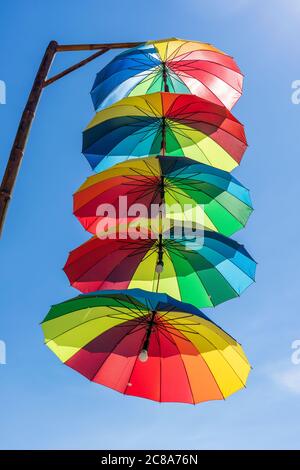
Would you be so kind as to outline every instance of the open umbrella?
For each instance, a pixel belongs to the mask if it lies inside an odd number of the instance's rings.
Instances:
[[[139,232],[129,225],[127,232],[118,232],[115,239],[108,237],[101,239],[95,236],[71,252],[64,268],[72,286],[84,293],[88,293],[96,290],[141,288],[153,292],[166,292],[175,298],[192,304],[199,308],[213,306],[240,295],[254,280],[256,264],[244,247],[236,242],[217,233],[211,231],[182,233],[176,226],[173,230],[163,228],[164,233],[147,233]]]
[[[107,386],[124,394],[136,396],[162,402],[181,402],[194,404],[205,401],[223,399],[244,387],[250,370],[250,366],[242,348],[235,340],[193,306],[181,303],[166,295],[148,293],[138,289],[124,291],[112,291],[96,292],[89,295],[81,295],[68,301],[53,306],[42,323],[46,344],[58,357],[65,364],[83,375],[93,382]]]
[[[178,93],[190,93],[201,97],[217,104],[223,104],[230,110],[241,95],[242,89],[243,77],[233,58],[211,45],[204,43],[172,38],[158,41],[150,41],[137,47],[128,50],[115,57],[111,62],[98,73],[91,93],[92,99],[96,110],[102,109],[127,96],[142,95],[159,91],[166,91]]]
[[[252,211],[252,206],[248,190],[228,173],[203,164],[200,164],[188,159],[179,159],[175,157],[166,158],[158,156],[144,159],[136,159],[120,163],[109,169],[89,177],[74,195],[74,213],[86,230],[96,234],[100,221],[107,217],[104,210],[108,204],[112,204],[115,214],[112,215],[118,222],[122,219],[129,221],[134,219],[134,215],[123,214],[123,205],[122,201],[126,201],[127,208],[134,208],[136,204],[142,204],[147,208],[148,218],[154,210],[155,205],[165,204],[165,217],[180,220],[191,220],[198,224],[202,222],[204,227],[229,236],[245,225]]]
[[[190,158],[199,162],[225,170],[230,171],[239,164],[247,145],[243,126],[224,106],[220,106],[192,95],[165,93],[155,93],[149,95],[125,98],[113,105],[97,113],[83,133],[83,152],[94,170],[99,171],[125,160],[138,157],[162,155]]]

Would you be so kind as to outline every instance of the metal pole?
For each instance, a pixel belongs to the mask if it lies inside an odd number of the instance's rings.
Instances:
[[[148,327],[147,329],[145,338],[142,349],[148,351],[150,340],[151,333],[153,328],[155,319],[156,311],[152,311],[151,313],[151,317],[149,321]]]
[[[169,87],[167,83],[167,75],[166,64],[167,63],[163,62],[163,78],[164,90],[165,92],[169,92]]]
[[[138,46],[142,44],[142,42],[125,42],[121,43],[109,43],[87,44],[82,44],[62,45],[60,43],[57,47],[57,52],[75,51],[84,50],[90,50],[90,51],[94,50],[105,49],[105,48],[109,49],[130,48]]]
[[[22,115],[1,184],[0,189],[0,238],[1,236],[8,207],[24,153],[29,133],[43,88],[91,61],[102,54],[111,49],[126,48],[134,47],[143,43],[141,42],[90,44],[60,45],[55,41],[51,41],[47,48],[37,73],[27,102]],[[99,52],[80,62],[62,72],[47,80],[47,76],[56,53],[58,52],[77,51],[89,51],[98,50]]]
[[[101,49],[94,54],[76,64],[72,66],[52,77],[48,79],[44,82],[44,87],[46,87],[58,80],[69,74],[74,71],[82,67],[100,56],[107,52],[109,49],[105,48],[107,49]]]
[[[47,48],[37,73],[27,102],[23,112],[15,138],[0,188],[0,237],[1,235],[6,214],[16,179],[25,149],[27,140],[35,113],[43,88],[44,82],[46,78],[57,50],[57,41],[51,41]]]

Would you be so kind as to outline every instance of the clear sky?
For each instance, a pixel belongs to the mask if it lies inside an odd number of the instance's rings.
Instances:
[[[253,367],[246,389],[222,401],[197,405],[161,404],[123,395],[92,383],[62,364],[43,344],[43,337],[39,324],[51,305],[76,295],[77,291],[70,287],[62,269],[69,251],[89,238],[72,214],[72,194],[91,172],[88,164],[81,154],[81,132],[94,113],[89,93],[96,73],[113,55],[107,55],[49,87],[43,95],[31,134],[1,242],[0,301],[0,340],[6,341],[7,365],[0,365],[0,448],[97,448],[101,449],[128,448],[164,449],[299,448],[300,392],[300,367],[291,363],[291,343],[300,337],[299,300],[299,195],[300,152],[299,147],[300,107],[291,102],[291,82],[300,78],[299,45],[300,3],[296,0],[211,0],[207,2],[196,0],[153,0],[149,2],[137,0],[84,0],[2,1],[0,11],[0,77],[7,85],[7,105],[0,105],[0,164],[3,171],[24,102],[46,45],[52,38],[62,43],[136,41],[176,37],[209,42],[235,57],[245,76],[244,95],[232,112],[245,124],[249,146],[241,165],[234,173],[251,191],[255,210],[246,228],[235,236],[258,261],[257,282],[246,291],[242,297],[204,312],[242,343]],[[53,73],[87,56],[83,53],[66,53],[57,56]]]

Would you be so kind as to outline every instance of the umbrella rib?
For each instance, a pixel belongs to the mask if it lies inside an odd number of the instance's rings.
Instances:
[[[178,126],[174,126],[174,130],[171,125],[171,129],[173,134],[175,133],[180,136],[185,138],[185,139],[189,140],[197,147],[198,151],[200,151],[204,158],[208,163],[211,166],[213,166],[212,162],[210,160],[204,152],[194,140],[189,136],[188,136],[186,132],[183,133],[183,132],[178,131]],[[204,134],[202,134],[206,136],[204,137],[207,138],[208,136]],[[185,148],[186,146],[182,147]],[[231,155],[230,157],[232,158]]]
[[[159,320],[163,317],[169,313],[170,313],[175,310],[176,307],[174,306],[173,305],[170,309],[159,316],[158,319]]]
[[[129,318],[130,317],[135,319],[133,320],[127,319],[126,324],[129,321],[133,323],[131,324],[141,325],[139,324],[143,323],[144,319],[139,317],[138,315],[138,318],[135,318],[131,315],[128,314]],[[117,314],[113,314],[111,315],[107,315],[108,318],[111,318],[119,320],[125,320],[121,317],[118,317]],[[121,324],[117,326],[124,327],[127,325],[123,324]]]
[[[138,312],[137,312],[125,303],[124,303],[118,298],[114,298],[117,303],[122,307],[127,309],[133,313],[134,315],[138,315],[139,316]],[[131,298],[127,295],[124,297],[126,297],[129,303],[133,303]],[[121,313],[123,311],[120,311],[114,307],[109,307],[116,311]],[[136,304],[136,309],[137,307],[140,313],[141,311],[141,313],[143,317],[144,313],[141,309],[139,309]]]
[[[136,327],[139,327],[137,331],[141,331],[140,330],[145,328],[145,326],[140,326],[143,325],[147,322],[143,319],[139,319],[141,320],[137,320],[134,324],[132,320],[128,320]],[[128,326],[125,323],[117,325],[118,327],[122,327],[124,328]],[[133,333],[132,330],[128,335]],[[126,323],[128,323],[127,321]]]
[[[104,315],[99,317],[93,318],[76,325],[61,332],[45,342],[45,344],[47,344],[51,341],[52,341],[65,334],[88,323],[92,321],[99,320],[103,318],[105,318],[109,315]],[[124,322],[128,321],[128,319],[124,319]]]
[[[156,170],[155,167],[151,167],[150,161],[149,163],[145,158],[144,163],[147,167],[153,176],[158,177],[160,176],[154,171]],[[160,169],[161,171],[161,168]]]
[[[190,112],[185,116],[181,116],[181,121],[177,119],[176,123],[180,123],[178,126],[179,130],[180,129],[180,125],[184,125],[195,131],[202,132],[193,126],[194,123],[198,124],[201,123],[208,125],[209,125],[214,128],[215,128],[214,132],[219,131],[219,130],[229,135],[231,139],[234,139],[238,141],[242,144],[246,146],[248,146],[247,145],[246,141],[238,137],[225,129],[219,125],[213,124],[207,121],[202,120],[198,120],[192,119],[188,120],[188,116],[192,116],[196,113]],[[218,116],[216,117],[221,117],[223,118],[223,122],[227,119],[233,122],[236,122],[229,116],[223,116],[216,113],[212,112],[201,111],[201,114],[210,114]],[[182,123],[180,122],[184,119],[189,122],[184,124],[180,124]],[[244,128],[243,124],[238,121],[236,123],[240,125],[243,129]],[[209,134],[202,133],[205,135],[205,136],[211,138]],[[174,119],[170,120],[174,122]],[[217,145],[221,146],[220,144]]]
[[[145,312],[141,310],[141,309],[137,303],[136,303],[134,298],[131,298],[131,300],[135,307],[141,312],[143,316],[145,316]],[[126,297],[126,299],[127,297],[129,301],[130,299],[130,298],[127,294]]]
[[[150,95],[145,95],[145,101],[148,105],[150,109],[151,109],[153,113],[156,117],[161,119],[164,115],[164,111],[163,106],[162,104],[162,112],[161,112],[155,108],[153,104],[149,102],[148,97]],[[161,96],[161,93],[160,94]]]
[[[144,98],[144,102],[148,105],[148,107],[152,112],[152,114],[150,114],[150,112],[145,110],[144,108],[137,105],[134,106],[136,109],[140,111],[148,117],[154,119],[154,117],[157,119],[161,118],[160,117],[160,113],[148,102],[146,98]]]
[[[195,405],[195,400],[193,394],[189,378],[186,367],[181,354],[178,346],[175,340],[174,343],[173,343],[176,348],[178,352],[178,357],[179,355],[180,359],[182,362],[185,372],[189,386],[193,402]],[[159,339],[158,340],[159,344],[160,356],[160,367],[162,358],[160,344]],[[172,333],[168,332],[168,337],[165,333],[165,337],[170,341],[169,336],[170,334],[172,337]],[[158,339],[159,337],[158,330],[157,329],[157,333]],[[161,388],[160,389],[161,391]]]
[[[152,181],[151,174],[152,176],[156,177],[158,176],[154,173],[155,172],[151,170],[151,167],[150,168],[148,166],[148,169],[150,169],[150,174],[150,175],[146,175],[145,172],[139,171],[135,168],[131,167],[130,166],[130,170],[137,174],[137,175],[145,177],[147,176],[147,178],[151,181]],[[145,161],[144,159],[145,166],[147,166]]]
[[[206,261],[208,263],[209,263],[212,269],[215,269],[228,285],[233,292],[239,297],[240,295],[233,287],[227,279],[223,273],[218,270],[217,265],[212,264],[212,262],[202,256]],[[240,270],[245,273],[247,277],[249,277],[243,270],[230,260],[231,263],[233,264]],[[216,250],[214,248],[214,252],[215,251],[221,255],[224,259],[225,260],[229,259],[227,258]],[[187,260],[192,267],[193,267],[189,261]],[[200,256],[201,256],[199,253],[197,254]],[[201,282],[203,283],[202,280]]]
[[[134,74],[134,76],[137,76],[138,75],[142,77],[146,77],[152,72],[146,71],[145,72],[143,68],[127,67],[130,70],[136,70],[140,72],[138,74]],[[92,90],[96,90],[98,87],[100,85],[108,81],[109,81],[112,76],[117,75],[118,72],[116,72],[108,76],[104,77],[104,79],[100,81],[96,87]],[[121,84],[117,84],[110,90],[110,94],[117,90],[120,85]],[[158,67],[156,63],[155,67],[150,68],[150,70],[153,70]],[[130,60],[134,60],[136,59],[132,59]],[[116,60],[112,61],[115,62],[115,61]],[[128,77],[131,78],[133,77]]]
[[[220,392],[220,393],[224,400],[225,400],[225,398],[217,381],[216,380],[214,375],[212,371],[207,363],[204,359],[200,351],[196,348],[199,354],[205,363],[210,373],[213,380],[216,384]],[[172,340],[172,341],[166,336],[163,330],[161,330],[161,333],[170,341],[176,346],[177,346],[175,342],[175,341]],[[189,342],[191,341],[184,336],[186,335],[182,335],[181,337],[178,336],[181,339],[183,339]],[[174,335],[176,336],[178,335]]]
[[[151,185],[151,183],[146,181],[144,182],[139,182],[133,183],[135,182],[126,183],[122,183],[122,186],[130,186],[136,188],[131,190],[130,190],[126,193],[129,194],[134,194],[140,192],[145,187],[150,187]],[[132,181],[134,181],[133,178]]]
[[[131,370],[127,384],[124,389],[123,395],[124,394],[125,394],[129,383],[131,383],[131,378],[135,367],[138,359],[138,354],[137,354]],[[147,333],[145,331],[145,334],[141,343],[140,342],[140,346],[139,350],[140,350],[142,346],[145,339],[145,337]]]
[[[133,61],[137,61],[135,62],[140,63],[147,66],[148,64],[146,61],[146,60],[152,62],[155,67],[159,66],[158,59],[154,60],[149,52],[142,51],[140,48],[139,53],[141,53],[144,57],[144,59],[141,58],[131,57],[132,62]],[[128,58],[124,58],[125,60],[127,59],[128,61]],[[141,62],[144,60],[146,62]]]
[[[204,180],[199,179],[195,179],[195,178],[200,176],[201,173],[195,173],[197,172],[190,174],[183,177],[178,177],[178,174],[172,175],[174,176],[169,176],[168,179],[170,182],[174,182],[174,185],[178,183],[185,183],[187,180],[187,185],[196,185],[204,183],[207,183],[216,186],[216,184],[214,183],[208,182]],[[228,184],[228,180],[224,180],[227,182]]]
[[[232,258],[229,258],[216,249],[214,248],[209,248],[219,254],[222,258],[222,261],[227,260],[232,264],[239,270],[242,272],[249,278],[253,281],[254,279],[245,271],[240,266],[236,264]],[[240,244],[239,246],[237,242],[236,243],[238,246],[238,248],[231,248],[233,249],[235,253],[240,253]],[[252,259],[250,255],[249,256],[243,255],[247,260],[251,260],[252,261],[256,264],[256,262]],[[223,274],[219,271],[218,271],[223,278],[228,282]],[[236,292],[238,296],[240,295],[238,294],[240,293]],[[211,263],[209,260],[208,262],[211,264]],[[229,240],[231,240],[230,237]]]
[[[149,91],[153,85],[154,86],[160,79],[161,81],[160,67],[155,67],[157,68],[153,68],[149,74],[144,79],[139,82],[138,86],[142,84],[144,84],[150,82],[148,85],[147,89],[145,90],[144,94],[150,94]]]
[[[188,264],[190,265],[193,270],[193,273],[195,273],[205,292],[207,296],[213,307],[215,307],[214,301],[213,301],[212,297],[207,290],[207,289],[201,278],[199,277],[198,270],[197,272],[185,256],[181,255],[183,259],[185,259]],[[173,253],[178,256],[178,253],[174,250],[173,249]],[[175,272],[175,273],[177,277],[177,273],[175,267],[174,268]],[[169,248],[168,249],[169,251]],[[172,250],[171,251],[172,253]]]
[[[138,185],[141,187],[139,189],[129,190],[127,194],[140,194],[143,188],[148,186],[151,188],[149,189],[148,187],[148,190],[143,192],[144,193],[140,196],[144,196],[143,197],[147,196],[153,192],[153,188],[152,188],[150,183],[147,183],[143,185],[142,184]],[[131,184],[127,184],[127,186],[136,186],[134,187],[138,186],[133,184],[133,183]]]
[[[125,333],[118,341],[114,346],[113,348],[102,363],[97,369],[95,374],[94,374],[90,380],[91,381],[93,381],[96,376],[100,370],[103,366],[104,364],[110,356],[116,349],[127,335],[129,333]],[[136,326],[132,328],[136,328]]]
[[[176,346],[176,342],[175,341],[170,339],[166,334],[166,333],[170,334],[170,333],[164,326],[160,325],[160,333],[162,334],[171,342]],[[180,336],[175,333],[172,333],[172,336],[176,337],[182,340],[185,340],[186,342],[190,342],[190,340],[188,338]]]
[[[142,84],[148,84],[148,82],[150,82],[149,87],[148,85],[147,92],[149,89],[155,81],[156,79],[155,74],[158,75],[159,73],[159,66],[149,68],[147,71],[142,71],[137,74],[135,74],[131,77],[129,78],[136,77],[141,77],[141,80],[134,86],[133,91],[139,86]],[[130,97],[135,96],[139,96],[137,95],[131,95],[131,91],[128,96]]]
[[[167,320],[170,324],[174,323],[175,325],[175,322],[181,319],[183,319],[191,317],[195,317],[196,315],[194,314],[189,314],[179,317],[168,318],[168,320]],[[171,309],[170,311],[164,313],[159,319],[170,313],[171,313]],[[197,318],[201,318],[202,317],[198,317],[198,315]]]
[[[166,240],[168,243],[179,246],[177,249],[181,249],[181,251],[185,251],[191,254],[195,254],[201,256],[198,251],[194,251],[193,249],[189,250],[187,250],[185,246],[180,242],[184,242],[188,240],[182,239],[178,239],[178,238],[173,240],[169,239]],[[216,252],[217,253],[221,256],[222,260],[228,260],[235,266],[245,274],[252,279],[241,267],[234,263],[233,259],[227,257],[222,253],[215,248],[211,248],[207,245],[203,244],[203,246],[205,246],[209,249]],[[239,248],[242,246],[235,242],[238,247],[238,248],[231,248],[235,253],[240,252]],[[205,260],[213,267],[216,267],[209,260]],[[250,256],[242,255],[244,256],[248,259],[251,259],[254,263],[254,261]],[[194,238],[206,238],[205,234],[200,237],[196,237],[196,235]],[[213,231],[208,231],[206,232],[210,232],[214,233]],[[224,238],[226,238],[225,235]],[[231,240],[230,237],[229,240]]]
[[[153,181],[151,182],[146,180],[144,181],[138,181],[134,178],[127,177],[125,176],[124,178],[129,180],[131,182],[125,183],[126,182],[121,183],[121,186],[132,186],[136,188],[136,190],[135,192],[139,191],[143,188],[146,187],[150,187],[153,185]],[[145,177],[144,177],[145,179],[147,178]]]
[[[144,50],[139,49],[138,51],[141,56],[142,57],[133,57],[131,53],[127,54],[123,57],[119,56],[115,57],[111,63],[126,62],[130,59],[130,61],[138,63],[137,64],[137,66],[127,66],[126,64],[126,68],[130,70],[135,70],[135,67],[139,66],[148,66],[149,62],[154,64],[155,67],[159,66],[158,59],[155,62],[151,55],[147,52],[142,51]],[[104,78],[106,79],[110,79],[110,77],[119,73],[119,69],[117,71]],[[146,70],[143,67],[142,71]],[[108,69],[110,64],[107,65]]]
[[[140,316],[138,312],[136,312],[133,308],[129,306],[125,303],[125,305],[119,298],[115,298],[116,301],[120,306],[125,308],[132,312],[132,313],[137,315]],[[127,295],[125,295],[125,296],[129,303],[133,303],[131,298]],[[143,314],[142,315],[143,317],[144,313],[144,312],[138,308],[138,311]],[[117,309],[114,310],[118,311]]]
[[[157,157],[159,162],[160,170],[161,175],[165,176],[167,178],[169,174],[177,164],[178,162],[176,158],[176,157],[171,156],[166,159],[163,160],[163,163],[166,167],[164,172],[163,172],[161,160],[162,155],[158,155]]]
[[[157,63],[158,61],[158,59],[155,61],[150,53],[142,50],[143,49],[139,49],[139,53],[145,56],[145,61],[147,60],[153,63],[156,67],[160,65],[161,64]],[[130,57],[131,60],[136,61],[138,62],[139,60],[138,58],[134,57]],[[128,61],[128,57],[124,57],[125,62],[127,59]],[[144,65],[148,65],[146,61],[145,64],[141,63]],[[157,55],[157,52],[156,53]]]
[[[177,163],[177,160],[170,163],[170,168],[168,168],[168,179],[170,179],[173,177],[170,174],[171,171],[177,171],[177,173],[175,173],[175,177],[176,177],[186,170],[186,168],[195,164],[197,163],[192,163],[188,165],[184,165],[183,167],[178,170],[174,169]],[[195,172],[195,174],[199,174],[197,173]],[[173,165],[173,169],[172,167]]]
[[[186,84],[183,81],[176,71],[174,71],[172,67],[167,66],[167,72],[168,76],[173,88],[173,92],[176,93],[176,89],[174,84],[173,81],[181,86],[183,86],[186,88],[190,91]]]
[[[156,337],[157,335],[157,340],[159,349],[160,363],[160,396],[159,398],[161,403],[162,399],[162,352],[161,345],[160,341],[158,327],[155,331]]]
[[[184,368],[187,379],[188,384],[189,384],[190,391],[194,406],[196,404],[194,396],[193,391],[190,380],[185,363],[181,354],[179,354],[181,360],[183,365],[183,369]],[[179,347],[178,350],[179,352]]]
[[[145,181],[138,181],[134,178],[124,177],[130,179],[135,182],[133,183],[124,183],[122,184],[127,185],[136,186],[141,188],[145,187],[152,188],[152,186],[155,186],[158,182],[158,177],[154,177],[156,178],[154,181],[153,177],[147,177],[141,174],[138,176],[141,176],[147,180]]]
[[[210,195],[210,193],[204,190],[201,186],[205,186],[207,184],[214,187],[214,188],[221,189],[221,192],[216,196],[217,198],[220,194],[227,193],[234,197],[238,200],[242,202],[237,196],[235,196],[226,189],[221,188],[214,184],[209,182],[209,183],[205,181],[197,181],[193,180],[189,181],[185,184],[185,182],[183,178],[181,179],[172,181],[173,185],[171,187],[175,187],[180,191],[185,191],[185,193],[188,191],[203,192],[203,193],[208,195],[209,196],[213,199],[215,199],[215,197]]]
[[[196,404],[195,401],[192,388],[189,377],[183,358],[181,354],[178,346],[175,340],[177,351],[178,349],[179,356],[181,360],[183,366],[187,379],[187,381],[189,385],[190,391],[194,405]],[[169,332],[169,334],[171,334],[172,335],[174,333]]]
[[[119,303],[120,307],[123,307],[128,310],[132,313],[134,317],[139,316],[138,312],[137,312],[133,309],[125,304],[122,304],[118,299],[114,299]],[[109,306],[109,308],[117,312],[117,314],[126,314],[121,310],[120,310],[113,306]],[[114,315],[113,313],[112,315]]]
[[[188,127],[188,130],[191,130],[198,133],[202,134],[204,137],[201,141],[207,138],[208,138],[214,141],[217,146],[221,147],[221,145],[219,144],[210,137],[210,135],[204,133],[188,125],[183,127],[179,127],[181,126],[177,124],[178,123],[173,121],[173,122],[170,127],[171,127],[172,132],[192,142],[204,156],[204,158],[208,161],[210,166],[214,166],[213,165],[207,156],[199,146],[197,142],[191,137],[187,134],[186,127]],[[226,153],[232,158],[230,154],[227,151]]]
[[[142,129],[143,133],[143,137],[138,140],[138,142],[136,142],[128,155],[127,160],[129,160],[131,155],[132,155],[137,146],[142,142],[143,142],[149,138],[152,134],[156,134],[157,136],[158,130],[156,129],[148,129],[146,133],[145,130],[145,125]],[[114,150],[116,146],[114,146],[111,151],[106,155],[109,156],[114,155],[110,153]],[[135,135],[135,137],[137,136],[137,132],[133,132],[130,136]],[[152,126],[146,126],[149,127],[155,127],[151,125]],[[123,139],[123,141],[125,140],[127,139]],[[120,141],[119,143],[116,145],[119,145]]]
[[[187,169],[188,165],[185,166],[176,172],[173,175],[169,175],[168,179],[171,181],[175,180],[178,181],[192,180],[193,183],[194,181],[195,176],[196,177],[203,173],[203,171],[195,171],[189,174],[182,177],[179,177],[179,175]],[[197,165],[198,167],[198,165],[202,166],[205,164],[198,163],[196,162],[188,166]],[[195,182],[196,183],[199,181],[197,180]]]
[[[192,118],[195,114],[208,115],[213,116],[219,118],[223,118],[223,122],[226,118],[231,120],[236,121],[242,126],[242,124],[237,121],[226,107],[224,106],[217,105],[197,97],[197,101],[203,102],[210,105],[210,109],[208,110],[199,108],[198,111],[189,111],[190,105],[195,104],[190,101],[188,103],[184,103],[176,109],[176,115],[173,117],[176,118],[180,113],[180,119],[186,118]],[[204,121],[203,118],[201,120],[197,119],[191,119],[191,122],[195,122],[199,123],[200,122],[212,125],[217,128],[221,125],[217,124],[213,124],[208,121]],[[179,99],[181,95],[178,95],[175,101]],[[170,107],[170,112],[172,109]],[[174,103],[171,105],[174,106]]]
[[[171,188],[170,189],[167,185],[166,187],[166,191],[170,196],[174,198],[179,205],[182,206],[182,204],[179,200],[173,193],[173,192],[179,195],[180,196],[186,196],[186,194],[185,193],[181,193],[173,189],[173,187]]]
[[[175,69],[174,73],[177,74],[182,75],[186,74],[187,78],[188,78],[192,77],[194,80],[199,81],[210,91],[211,91],[214,96],[220,101],[220,100],[216,94],[210,90],[206,84],[201,80],[199,80],[192,76],[189,72],[189,70],[192,71],[203,71],[209,75],[216,78],[225,83],[231,88],[241,95],[241,89],[236,88],[233,84],[229,83],[225,78],[220,78],[219,76],[200,67],[196,67],[192,68],[191,69],[189,65],[184,64],[186,68],[185,69],[181,71],[177,71],[175,67]],[[234,73],[240,75],[242,78],[243,76],[241,73],[237,72],[231,68],[220,63],[213,61],[209,60],[205,60],[205,63],[209,63],[215,65],[216,65],[225,69],[233,71]],[[192,61],[197,63],[197,60]],[[199,59],[198,62],[200,62]]]
[[[166,54],[166,60],[167,62],[170,61],[178,55],[180,50],[187,44],[191,41],[183,40],[181,40],[182,43],[177,46],[170,55],[169,58]],[[168,42],[166,49],[167,52],[169,45],[169,43]]]
[[[154,179],[150,176],[152,175],[148,175],[133,168],[130,168],[130,170],[136,174],[138,176],[140,176],[147,180],[147,181],[152,182],[153,180]],[[129,176],[131,175],[124,175],[123,178],[136,182],[136,184],[140,183],[142,183],[133,176],[135,175]]]
[[[245,386],[245,384],[244,383],[233,367],[232,367],[230,363],[226,358],[220,349],[218,349],[216,345],[211,341],[200,333],[198,332],[196,332],[197,334],[203,338],[220,354],[223,359],[229,366],[233,372],[239,380],[243,386],[244,388]],[[232,346],[228,341],[224,340],[227,345],[232,348],[234,352],[236,352]],[[243,357],[238,353],[236,353],[245,363],[246,364],[248,365],[248,360],[247,363]]]
[[[204,82],[205,81],[201,81],[201,84],[215,97],[218,101],[219,102],[221,101],[222,102],[220,98],[215,94],[215,92],[211,91],[213,90],[209,88]],[[214,77],[220,78],[218,77],[214,74],[208,72],[206,72],[210,75]],[[188,77],[188,78],[192,76],[186,72]],[[224,79],[223,81],[228,85],[228,84]],[[192,77],[193,79],[195,78],[193,77]]]
[[[138,126],[134,123],[128,123],[123,125],[116,128],[110,129],[105,132],[105,137],[114,133],[121,127],[130,127],[131,131],[130,135],[122,139],[121,142],[125,140],[130,136],[134,135],[145,134],[145,128],[150,127],[156,125],[157,127],[157,122],[151,123],[146,125],[143,123]],[[103,134],[99,139],[98,137],[91,142],[88,147],[84,149],[83,153],[87,153],[91,152],[88,149],[101,139],[103,138]],[[139,122],[142,120],[134,116],[129,117],[134,121]],[[84,133],[87,132],[91,129],[93,129],[99,125],[98,123],[90,128],[85,130]],[[109,152],[108,151],[105,155],[109,156],[116,145],[114,145]],[[106,120],[105,122],[119,118],[123,116],[118,116],[111,119]],[[146,133],[147,137],[150,132],[149,129]],[[140,138],[140,141],[144,141],[145,135],[144,138]],[[120,141],[116,144],[119,145]],[[152,119],[154,118],[150,116]]]
[[[137,247],[137,249],[133,252],[127,255],[127,258],[130,258],[134,256],[137,256],[144,253],[145,251],[146,250],[142,247]],[[119,249],[120,251],[124,251],[123,249]],[[127,251],[129,250],[124,250]]]
[[[171,185],[166,185],[166,189],[169,190],[169,194],[172,195],[172,192],[176,193],[177,195],[187,197],[189,198],[189,196],[187,193],[187,191],[193,191],[197,192],[197,193],[202,191],[203,192],[201,189],[197,188],[183,187],[183,188],[177,185],[178,184],[173,184]],[[176,187],[178,189],[173,189]]]
[[[249,205],[245,204],[244,202],[234,195],[226,190],[222,190],[222,192],[216,196],[215,197],[211,195],[208,191],[206,191],[202,188],[192,188],[188,187],[186,191],[194,191],[198,193],[201,192],[211,198],[210,202],[214,201],[222,208],[226,211],[234,218],[240,222],[241,224],[245,226],[245,223],[244,223],[239,219],[237,215],[230,211],[230,209],[225,206],[218,198],[221,194],[226,193],[228,194],[238,201],[238,203],[252,209]],[[174,192],[180,195],[187,196],[189,195],[180,187],[178,188],[181,189],[182,193],[172,188],[171,187],[170,191],[171,196],[173,191]],[[205,184],[205,182],[201,183],[199,182],[198,184],[201,185],[201,184]],[[210,216],[209,218],[212,223],[212,220]],[[181,203],[176,199],[179,204]],[[206,206],[210,203],[206,204],[204,205]],[[195,184],[197,184],[197,183],[196,181]]]
[[[140,254],[142,254],[146,252],[147,254],[148,255],[144,256],[140,263],[141,263],[147,259],[149,257],[154,254],[154,251],[150,251],[154,249],[152,247],[146,251],[145,249],[138,251],[137,251],[134,253],[130,255],[127,256],[130,257],[134,255],[136,256]]]
[[[163,327],[165,330],[165,331],[169,332],[170,330],[170,328],[173,332],[175,328],[177,330],[179,330],[177,331],[184,332],[194,334],[198,334],[194,331],[192,331],[181,329],[182,328],[177,328],[177,326],[171,324],[169,325],[165,323],[167,322],[161,322],[164,323]]]
[[[121,314],[127,315],[133,318],[138,318],[136,317],[142,318],[142,314],[141,316],[138,312],[136,312],[132,309],[131,308],[126,306],[125,308],[132,312],[132,314],[127,313],[123,313],[123,312],[119,310],[114,307],[110,307],[110,308],[118,313],[114,314],[106,315],[111,317],[113,316]]]

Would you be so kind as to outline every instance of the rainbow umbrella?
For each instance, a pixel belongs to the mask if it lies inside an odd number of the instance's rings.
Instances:
[[[252,206],[248,190],[227,172],[187,159],[179,159],[175,157],[158,157],[143,158],[123,162],[107,170],[89,177],[74,195],[74,213],[86,230],[96,234],[100,221],[107,217],[104,210],[108,203],[112,205],[115,212],[112,216],[119,222],[123,217],[126,221],[134,219],[134,215],[129,216],[122,213],[125,200],[127,208],[135,208],[134,204],[142,204],[147,208],[148,218],[156,205],[165,204],[165,217],[180,220],[191,220],[211,230],[230,236],[245,225],[252,211]]]
[[[141,397],[161,402],[179,402],[195,404],[203,401],[224,399],[233,393],[244,387],[250,370],[250,365],[241,346],[230,336],[193,306],[178,302],[167,295],[155,294],[135,289],[126,291],[111,291],[95,292],[89,295],[81,295],[65,302],[52,306],[42,325],[46,344],[61,361],[93,382],[104,385],[124,394]]]
[[[230,171],[239,164],[247,145],[243,126],[224,106],[220,106],[192,95],[165,93],[155,93],[149,95],[125,98],[110,107],[98,112],[83,133],[83,152],[93,169],[97,171],[102,170],[115,164],[132,158],[149,156],[164,155],[180,157],[187,157],[202,163],[225,170]]]
[[[227,55],[212,45],[195,41],[189,41],[173,38],[159,41],[150,41],[139,46],[128,50],[115,57],[111,62],[98,73],[91,94],[96,111],[106,107],[127,96],[137,96],[162,91],[197,95],[215,104],[224,105],[230,110],[241,95],[242,89],[243,77],[233,58]]]
[[[228,300],[239,296],[254,280],[256,264],[244,247],[236,242],[215,232],[209,231],[189,231],[176,227],[170,230],[163,226],[162,233],[158,233],[154,230],[150,233],[144,233],[142,229],[129,225],[128,230],[117,234],[111,233],[103,239],[94,237],[71,252],[65,265],[64,270],[72,286],[84,293],[92,292],[97,290],[142,288],[151,292],[166,292],[175,298],[194,305],[199,308],[214,306]]]

